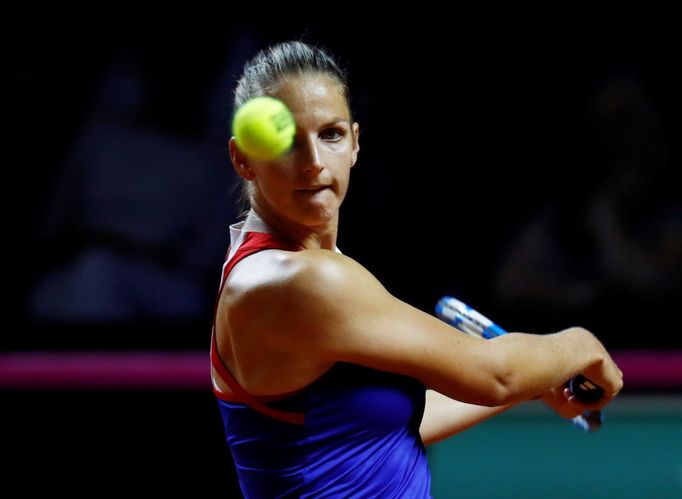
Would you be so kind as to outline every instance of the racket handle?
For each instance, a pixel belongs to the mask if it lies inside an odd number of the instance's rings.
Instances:
[[[603,389],[597,385],[596,385],[582,375],[577,375],[568,382],[567,386],[579,401],[583,403],[591,403],[596,402],[601,399],[604,394]]]
[[[594,384],[582,375],[577,375],[568,382],[567,386],[580,402],[585,403],[590,403],[598,401],[604,393],[602,388]],[[585,431],[592,432],[596,431],[602,426],[603,420],[603,413],[599,410],[585,410],[582,415],[572,418],[572,423],[577,427]]]

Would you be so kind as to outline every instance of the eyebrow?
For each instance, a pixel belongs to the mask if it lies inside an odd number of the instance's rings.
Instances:
[[[350,119],[348,118],[335,117],[330,120],[322,124],[322,127],[324,127],[336,125],[342,122],[345,123],[350,123]]]

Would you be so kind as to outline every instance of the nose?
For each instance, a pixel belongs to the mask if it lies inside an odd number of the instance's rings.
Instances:
[[[325,167],[321,157],[319,147],[316,136],[308,136],[304,142],[302,147],[300,160],[302,163],[303,170],[307,173],[317,173]]]

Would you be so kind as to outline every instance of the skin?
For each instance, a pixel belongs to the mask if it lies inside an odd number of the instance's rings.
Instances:
[[[326,76],[306,75],[283,79],[272,95],[284,101],[293,113],[298,128],[292,151],[276,161],[256,162],[243,155],[231,138],[229,146],[232,163],[237,173],[252,184],[252,208],[273,231],[298,243],[303,251],[265,250],[245,258],[231,270],[220,298],[216,319],[216,334],[219,354],[239,383],[253,395],[271,395],[291,392],[307,386],[340,360],[417,378],[430,388],[420,431],[425,444],[436,442],[525,400],[541,398],[565,417],[572,417],[586,408],[601,408],[613,398],[622,387],[622,374],[598,340],[589,332],[579,327],[544,336],[513,333],[488,342],[457,333],[452,327],[392,296],[371,273],[352,259],[334,252],[338,232],[339,210],[348,189],[350,173],[359,153],[359,125],[353,122],[338,83]],[[589,407],[580,405],[563,387],[564,381],[581,372],[606,390],[604,399]],[[214,382],[226,391],[230,390],[213,372]]]

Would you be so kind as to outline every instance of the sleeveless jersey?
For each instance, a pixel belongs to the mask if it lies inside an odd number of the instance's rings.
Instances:
[[[425,386],[414,379],[353,364],[339,362],[311,384],[296,392],[275,397],[256,397],[246,392],[236,381],[218,355],[215,337],[215,317],[211,348],[211,362],[217,373],[231,389],[231,393],[224,392],[214,383],[213,391],[217,398],[224,425],[225,436],[234,461],[241,489],[246,498],[313,497],[430,498],[430,477],[426,453],[419,434],[425,399]],[[241,222],[230,227],[231,244],[223,270],[220,292],[230,271],[236,263],[256,252],[268,249],[295,251],[302,249],[266,232],[264,226],[256,224],[257,231],[247,230]]]

